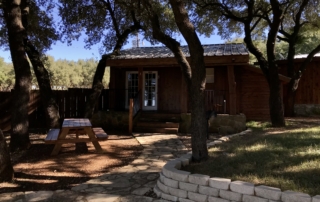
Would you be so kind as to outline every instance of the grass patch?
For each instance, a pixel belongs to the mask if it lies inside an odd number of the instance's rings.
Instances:
[[[290,122],[286,128],[277,129],[271,128],[268,123],[250,122],[247,125],[253,129],[253,134],[234,138],[229,142],[217,146],[209,150],[210,157],[208,161],[200,163],[193,163],[183,169],[194,173],[198,173],[208,175],[212,177],[220,177],[229,178],[233,180],[239,180],[276,187],[282,190],[292,190],[307,193],[313,196],[320,194],[320,126],[316,126],[300,128],[298,123]]]

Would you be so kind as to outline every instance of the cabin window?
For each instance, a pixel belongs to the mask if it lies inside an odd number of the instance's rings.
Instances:
[[[206,83],[214,83],[214,68],[206,68]]]

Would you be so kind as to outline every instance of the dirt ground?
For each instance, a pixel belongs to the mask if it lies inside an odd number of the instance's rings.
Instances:
[[[54,146],[54,145],[43,144],[46,134],[34,132],[36,133],[30,133],[30,137],[32,145],[29,150],[17,152],[11,154],[12,163],[14,167],[15,175],[14,181],[10,183],[0,183],[0,193],[9,192],[26,191],[49,190],[66,189],[108,172],[113,169],[127,165],[137,157],[142,151],[143,147],[138,143],[136,139],[131,136],[120,134],[109,133],[108,136],[109,136],[108,140],[99,142],[104,151],[103,153],[98,153],[96,152],[92,143],[87,143],[88,152],[82,153],[76,153],[75,148],[75,144],[64,144],[60,152],[57,156],[49,156]],[[9,142],[9,135],[5,134],[5,135]]]

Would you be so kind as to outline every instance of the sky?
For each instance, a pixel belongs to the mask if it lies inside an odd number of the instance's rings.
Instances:
[[[47,51],[46,55],[54,56],[55,60],[62,59],[72,60],[76,61],[79,59],[88,59],[93,58],[97,60],[100,60],[99,45],[94,46],[89,49],[84,48],[85,45],[83,41],[79,40],[80,41],[74,41],[71,46],[69,46],[65,43],[58,42],[54,45],[53,45],[51,50]],[[203,36],[199,36],[200,40],[201,40],[202,44],[213,44],[224,43],[224,39],[223,41],[220,37],[221,36],[213,35],[209,38]],[[11,63],[11,58],[10,53],[11,52],[0,49],[0,57],[4,58],[5,62]],[[123,49],[127,49],[132,47],[132,42],[131,44],[132,39],[129,39],[130,42],[123,47]],[[152,46],[147,41],[143,41],[144,45],[142,46]],[[181,40],[181,45],[186,45],[185,41],[181,38],[177,40]]]

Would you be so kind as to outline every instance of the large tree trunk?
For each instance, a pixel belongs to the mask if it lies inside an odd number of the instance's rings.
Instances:
[[[1,128],[0,131],[0,182],[8,181],[12,181],[12,180],[14,176],[14,171],[11,163],[9,151],[7,146],[6,141],[4,137]]]
[[[188,94],[191,101],[191,106],[192,110],[191,117],[191,127],[192,155],[194,161],[200,161],[208,159],[208,152],[206,143],[207,133],[207,121],[205,113],[204,102],[205,78],[205,69],[202,46],[197,36],[194,28],[188,17],[187,13],[182,2],[180,1],[170,1],[175,15],[176,22],[180,30],[183,34],[188,43],[191,57],[191,62],[189,63],[181,49],[180,44],[174,39],[162,31],[160,26],[158,14],[153,10],[152,6],[148,1],[144,1],[144,5],[154,14],[150,17],[153,34],[153,38],[164,44],[168,48],[172,51],[181,69],[188,88]]]
[[[204,100],[204,96],[206,76],[205,66],[204,61],[204,57],[203,55],[204,51],[200,41],[197,35],[194,27],[189,18],[188,13],[182,0],[169,0],[172,7],[176,23],[180,31],[187,42],[190,54],[190,64],[192,72],[191,83],[189,90],[189,95],[191,99],[192,110],[191,117],[191,127],[192,155],[194,161],[200,161],[208,159],[208,153],[206,141],[207,137],[207,121],[205,113]]]
[[[285,126],[285,122],[284,115],[282,98],[281,93],[281,85],[279,77],[278,67],[276,63],[275,52],[275,46],[278,32],[283,16],[283,12],[280,8],[280,4],[279,4],[278,0],[271,0],[270,2],[273,12],[273,20],[268,34],[267,45],[267,53],[269,72],[269,80],[270,95],[269,99],[270,115],[272,126],[277,127],[281,127]]]
[[[278,77],[278,73],[275,77],[275,75],[271,75],[269,84],[270,92],[269,100],[270,114],[271,122],[273,127],[281,127],[285,126],[285,123],[283,105],[281,92],[281,88],[280,86],[281,84]]]
[[[26,31],[22,25],[21,14],[21,4],[26,2],[15,1],[11,0],[5,1],[4,10],[6,25],[8,30],[9,44],[11,55],[15,73],[15,83],[13,99],[12,110],[12,116],[11,120],[12,124],[11,128],[12,128],[10,147],[11,151],[14,151],[18,149],[26,149],[30,147],[30,142],[28,130],[29,125],[28,118],[28,104],[30,97],[31,79],[31,75],[30,66],[27,60],[24,47],[23,40],[26,36]]]
[[[102,83],[102,81],[105,71],[107,56],[108,55],[104,55],[100,60],[97,66],[97,68],[93,79],[92,90],[92,91],[90,95],[86,104],[85,117],[87,118],[91,118],[94,112],[95,106],[102,91],[104,87]]]
[[[191,88],[188,92],[191,99],[191,105],[192,109],[191,114],[191,131],[192,155],[194,161],[202,161],[208,159],[208,153],[206,139],[207,141],[207,121],[205,112],[204,97],[205,75],[203,79],[203,73],[198,72],[205,68],[201,66],[201,61],[198,60],[200,65],[198,65],[192,68],[192,83]],[[195,61],[202,57],[197,57]],[[199,54],[203,54],[200,51]]]
[[[106,63],[108,59],[120,54],[120,50],[131,32],[137,31],[141,28],[140,23],[135,19],[135,15],[133,11],[132,13],[134,24],[123,31],[121,34],[115,21],[114,27],[118,30],[117,33],[117,41],[115,45],[114,49],[112,53],[108,55],[103,55],[99,62],[93,79],[92,90],[92,91],[89,97],[86,105],[85,116],[87,118],[91,118],[94,112],[95,106],[102,91],[104,87],[102,83],[103,76],[105,71]],[[110,12],[113,16],[113,12],[110,10]],[[109,5],[108,8],[108,9],[112,9]]]
[[[51,88],[50,80],[48,72],[45,68],[40,58],[40,54],[39,53],[31,43],[30,41],[26,40],[25,39],[26,51],[31,62],[36,76],[40,91],[40,94],[43,106],[45,110],[46,120],[48,129],[53,128],[60,128],[60,122],[59,124],[60,117],[59,112],[59,108]]]
[[[294,107],[296,94],[296,90],[297,90],[300,79],[301,78],[297,79],[291,77],[291,79],[287,87],[287,97],[285,101],[285,115],[291,117],[295,116],[294,115]]]

